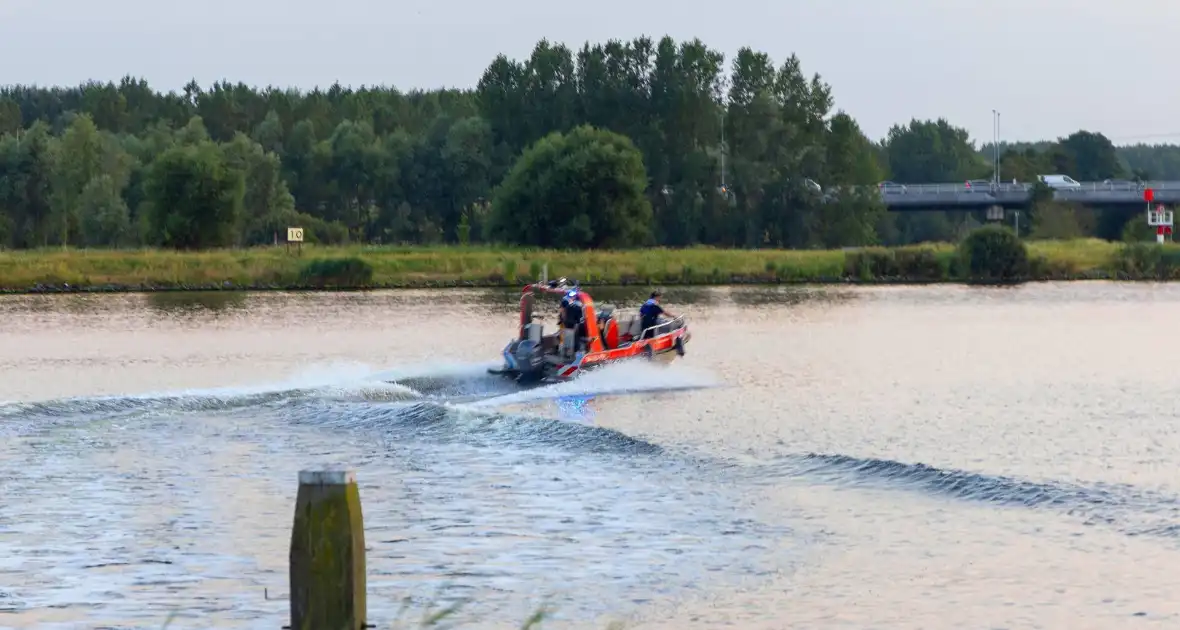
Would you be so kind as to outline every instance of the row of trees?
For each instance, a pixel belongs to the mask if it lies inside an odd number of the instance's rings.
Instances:
[[[180,92],[159,93],[135,78],[68,88],[11,87],[0,90],[0,246],[164,246],[192,248],[272,243],[290,225],[303,226],[309,239],[326,242],[422,243],[509,242],[571,247],[710,244],[721,246],[829,247],[956,238],[976,223],[970,216],[945,213],[886,213],[875,195],[848,188],[889,179],[901,182],[959,181],[992,175],[990,147],[975,147],[965,131],[945,121],[911,121],[874,143],[845,112],[833,111],[832,90],[818,75],[807,76],[795,56],[777,64],[766,54],[744,48],[730,61],[698,40],[678,43],[667,37],[569,48],[542,40],[525,61],[496,57],[473,89],[403,93],[390,88],[332,88],[308,92],[218,83],[204,90],[193,81]],[[1116,148],[1102,135],[1082,131],[1050,144],[1005,147],[1000,177],[1030,181],[1040,172],[1062,172],[1086,179],[1139,175],[1169,178],[1180,163],[1173,148]]]

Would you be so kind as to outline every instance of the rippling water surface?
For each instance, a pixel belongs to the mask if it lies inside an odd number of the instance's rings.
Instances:
[[[1180,286],[1092,283],[981,289],[950,287],[858,289],[678,289],[665,294],[671,309],[688,314],[694,335],[686,357],[669,364],[616,365],[571,383],[520,391],[485,375],[515,324],[515,293],[495,291],[0,297],[0,626],[27,628],[161,628],[171,614],[173,628],[278,628],[287,623],[287,554],[298,470],[342,466],[358,471],[368,549],[370,622],[416,621],[428,607],[464,603],[456,619],[468,627],[516,627],[541,604],[553,611],[545,627],[602,628],[613,619],[646,628],[1180,628],[1180,477],[1172,331],[1180,317]],[[599,300],[636,305],[640,291],[600,291]]]

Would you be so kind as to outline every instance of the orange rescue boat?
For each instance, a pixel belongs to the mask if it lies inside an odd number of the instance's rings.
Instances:
[[[628,359],[652,359],[661,355],[684,356],[685,346],[691,336],[683,316],[661,321],[654,326],[643,328],[639,312],[625,316],[617,315],[614,308],[608,305],[597,308],[589,294],[575,284],[569,287],[564,278],[556,281],[542,281],[524,286],[520,302],[520,321],[517,335],[503,350],[504,365],[499,368],[489,368],[489,373],[511,377],[523,383],[568,381],[586,370]],[[540,320],[546,319],[533,312],[537,297],[550,296],[557,298],[568,293],[574,296],[583,304],[583,336],[578,339],[574,356],[563,356],[558,332],[546,335]]]

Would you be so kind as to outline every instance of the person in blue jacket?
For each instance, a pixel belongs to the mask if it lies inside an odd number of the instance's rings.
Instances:
[[[666,315],[675,319],[676,315],[668,311],[659,303],[662,294],[658,289],[651,292],[649,299],[640,307],[641,325],[644,330],[642,338],[650,338],[655,335],[655,331],[654,327],[660,322],[660,315]]]

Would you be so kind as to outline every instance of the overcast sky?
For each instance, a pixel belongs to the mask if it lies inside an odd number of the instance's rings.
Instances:
[[[893,123],[943,116],[984,142],[992,138],[992,109],[999,110],[1002,140],[1053,138],[1081,128],[1103,132],[1119,144],[1140,141],[1180,142],[1180,34],[1180,0],[739,0],[595,0],[591,2],[454,0],[411,2],[403,0],[200,0],[0,0],[0,84],[74,85],[89,79],[116,80],[126,74],[144,77],[157,89],[179,89],[192,77],[204,86],[222,78],[257,85],[295,86],[385,84],[401,88],[472,87],[497,52],[523,59],[542,36],[578,48],[585,41],[668,35],[680,40],[698,37],[731,58],[741,45],[765,51],[777,62],[796,52],[807,73],[819,72],[833,88],[836,106],[855,116],[871,139],[880,139]]]

